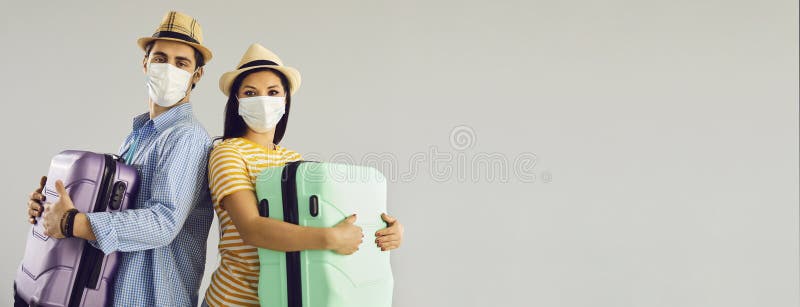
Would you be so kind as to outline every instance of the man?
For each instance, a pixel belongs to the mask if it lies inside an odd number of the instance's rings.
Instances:
[[[120,255],[112,302],[117,306],[196,306],[198,299],[198,290],[204,270],[207,236],[213,216],[207,181],[207,159],[212,143],[206,131],[194,117],[189,99],[191,91],[203,75],[203,66],[213,55],[202,43],[202,30],[194,18],[178,12],[168,12],[153,36],[139,39],[138,44],[146,52],[142,64],[146,76],[149,100],[149,111],[134,118],[132,131],[119,150],[126,161],[139,169],[140,185],[136,202],[130,209],[116,212],[79,213],[73,218],[73,236],[87,240],[106,254],[119,251]],[[60,198],[56,203],[47,203],[41,187],[31,194],[29,204],[30,223],[36,223],[35,217],[41,216],[46,235],[56,238],[64,238],[61,222],[73,205],[61,181],[57,181],[56,185]]]

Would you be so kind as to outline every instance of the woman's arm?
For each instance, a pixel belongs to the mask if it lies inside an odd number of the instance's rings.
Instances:
[[[241,190],[224,197],[221,201],[245,244],[278,251],[325,250],[329,249],[341,254],[351,254],[356,251],[363,238],[362,229],[354,224],[355,214],[349,217],[332,228],[320,228],[300,226],[275,219],[260,217],[257,208],[257,200],[254,192],[250,190]]]

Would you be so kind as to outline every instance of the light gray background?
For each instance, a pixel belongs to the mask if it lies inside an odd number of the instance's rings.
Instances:
[[[412,179],[390,181],[389,208],[407,226],[405,246],[392,254],[396,306],[794,306],[800,305],[798,263],[798,1],[321,1],[312,4],[288,1],[130,2],[36,1],[2,2],[0,92],[2,96],[0,201],[6,208],[0,227],[4,236],[0,260],[0,302],[11,301],[11,284],[26,242],[25,201],[55,153],[68,148],[113,152],[130,129],[130,118],[147,109],[140,52],[134,41],[151,34],[165,12],[173,8],[194,15],[204,27],[207,44],[216,54],[193,96],[194,111],[212,135],[221,135],[224,98],[217,88],[218,76],[232,68],[250,43],[261,42],[303,73],[303,84],[295,98],[284,146],[328,160],[343,152],[358,161],[369,153],[390,153],[399,171],[409,171],[411,156],[432,149],[469,158],[484,153],[511,160],[535,153],[534,182],[523,182],[511,164],[509,181],[437,179],[426,161]],[[451,145],[451,131],[462,124],[473,131],[467,149]],[[208,274],[216,267],[216,223],[209,238]],[[450,169],[473,175],[477,168],[455,166]]]

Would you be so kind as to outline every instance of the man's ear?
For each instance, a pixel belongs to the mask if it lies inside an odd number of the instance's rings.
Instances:
[[[193,76],[192,83],[193,84],[195,84],[199,82],[199,81],[202,77],[204,73],[204,67],[200,67]]]
[[[146,75],[147,72],[147,68],[148,58],[146,55],[143,59],[142,64],[143,71]]]

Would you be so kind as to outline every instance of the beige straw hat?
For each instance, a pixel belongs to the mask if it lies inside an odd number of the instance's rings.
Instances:
[[[203,41],[202,29],[195,19],[188,15],[179,12],[169,11],[164,17],[154,34],[150,37],[141,37],[137,42],[140,47],[144,50],[148,44],[156,40],[170,40],[185,43],[197,49],[202,55],[206,64],[212,59],[212,53],[208,48],[202,45]]]
[[[270,68],[279,71],[285,75],[288,80],[291,94],[294,94],[300,86],[301,80],[300,74],[295,68],[284,66],[280,58],[272,52],[259,44],[254,43],[247,50],[238,64],[236,69],[225,73],[221,76],[219,81],[220,89],[226,96],[229,96],[232,85],[237,76],[246,71],[259,68]]]

